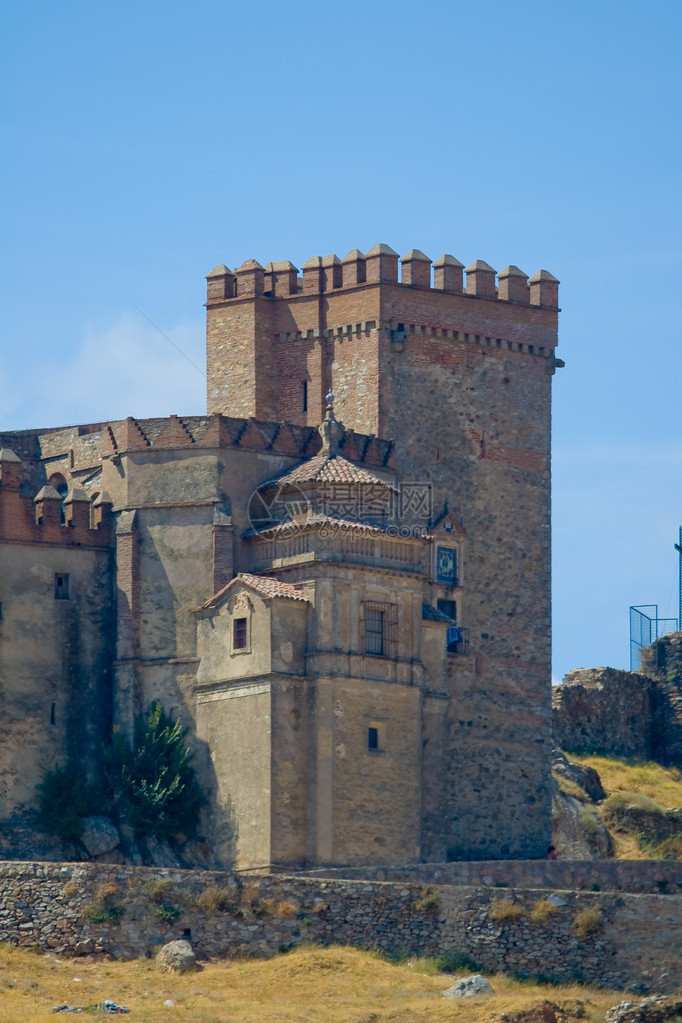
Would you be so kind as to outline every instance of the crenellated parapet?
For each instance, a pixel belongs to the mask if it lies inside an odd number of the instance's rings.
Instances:
[[[283,422],[279,423],[214,414],[206,417],[170,417],[159,419],[127,420],[107,425],[108,457],[117,458],[129,452],[193,449],[199,450],[233,448],[303,459],[311,457],[320,452],[322,442],[317,428]],[[390,470],[395,466],[393,442],[372,435],[362,434],[349,429],[345,433],[341,446],[341,453],[348,459],[361,465]]]
[[[0,541],[72,547],[109,547],[112,543],[111,502],[103,492],[99,494],[96,502],[92,502],[84,490],[74,487],[63,498],[52,485],[45,485],[33,496],[22,491],[22,461],[13,450],[4,447],[0,452]]]
[[[223,264],[216,266],[207,277],[207,305],[211,306],[231,300],[258,298],[287,298],[321,294],[374,285],[399,285],[405,288],[442,292],[466,297],[557,310],[558,306],[558,280],[545,269],[530,277],[513,264],[498,272],[485,261],[477,259],[467,267],[450,254],[444,254],[434,262],[419,249],[413,249],[402,257],[386,244],[377,244],[364,254],[354,248],[341,260],[335,254],[311,257],[303,265],[301,273],[290,261],[270,262],[264,267],[252,258],[233,271]]]

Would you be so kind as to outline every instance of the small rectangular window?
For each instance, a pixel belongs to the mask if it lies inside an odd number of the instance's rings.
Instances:
[[[0,602],[0,621],[2,620],[3,616],[3,609],[2,602]]]
[[[368,750],[379,750],[379,733],[377,728],[373,726],[369,726],[368,731]]]
[[[437,606],[438,610],[447,615],[456,625],[457,617],[456,603],[457,602],[443,599],[437,599]]]
[[[56,703],[53,702],[51,705],[50,718],[50,725],[56,725]]]
[[[240,618],[233,621],[233,650],[244,649],[247,647],[247,618]]]
[[[307,381],[303,380],[302,383],[302,411],[305,412],[308,410],[308,388]]]
[[[69,591],[69,575],[67,574],[56,573],[54,579],[55,590],[54,595],[56,600],[68,600],[70,596]]]

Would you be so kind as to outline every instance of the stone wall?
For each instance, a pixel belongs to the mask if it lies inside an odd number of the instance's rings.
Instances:
[[[682,889],[682,865],[679,861],[657,860],[567,860],[563,861],[527,860],[506,861],[496,860],[445,863],[419,864],[396,867],[331,868],[305,872],[307,876],[340,879],[369,879],[374,881],[401,882],[480,887],[553,889],[558,890],[615,891],[637,893],[673,892]]]
[[[552,695],[554,742],[564,750],[642,760],[654,760],[665,765],[682,766],[682,633],[677,632],[661,638],[642,652],[642,671],[632,672],[605,667],[575,670],[568,673],[561,685],[554,687]]]
[[[189,937],[199,958],[248,955],[268,956],[300,942],[340,943],[427,955],[458,954],[483,968],[568,981],[578,978],[606,987],[628,987],[638,991],[673,991],[678,979],[682,941],[682,901],[675,895],[646,895],[517,889],[500,890],[414,883],[263,875],[232,876],[226,873],[177,871],[107,865],[48,864],[8,862],[0,864],[0,940],[67,954],[88,951],[108,952],[122,959],[153,953],[161,944],[178,937]],[[580,935],[575,928],[587,909],[593,925]],[[554,900],[547,916],[544,912],[549,895]]]

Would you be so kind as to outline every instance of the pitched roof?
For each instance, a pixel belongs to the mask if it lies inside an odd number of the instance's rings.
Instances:
[[[358,467],[341,455],[331,456],[327,453],[320,453],[287,473],[278,480],[280,484],[284,482],[295,484],[302,484],[316,482],[354,484],[379,486],[388,490],[396,489],[391,484],[377,477],[365,469]]]
[[[270,577],[255,575],[248,573],[240,573],[228,583],[201,606],[204,609],[215,607],[231,587],[240,582],[255,590],[267,598],[282,597],[306,602],[310,602],[306,594],[295,586]]]

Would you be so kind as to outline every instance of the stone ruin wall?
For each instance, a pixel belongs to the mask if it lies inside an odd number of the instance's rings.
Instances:
[[[642,669],[637,673],[605,667],[575,670],[568,673],[561,685],[554,687],[552,697],[554,742],[564,750],[646,761],[654,760],[664,765],[682,767],[682,631],[661,638],[642,652]]]
[[[454,952],[485,969],[569,981],[580,979],[603,987],[630,988],[639,992],[673,992],[679,979],[682,942],[682,901],[674,896],[608,892],[580,892],[550,889],[463,887],[407,881],[350,880],[269,875],[233,876],[225,873],[169,870],[96,864],[56,864],[7,862],[0,864],[0,940],[66,955],[89,951],[108,952],[120,960],[154,953],[163,943],[186,936],[199,958],[271,955],[304,941],[325,945],[339,943],[430,956]],[[574,932],[576,914],[587,907],[598,913],[597,929],[583,938]],[[494,903],[511,900],[522,910],[517,920],[496,921]],[[530,916],[535,904],[551,895],[559,905],[544,923]],[[94,922],[98,911],[118,915],[117,922]],[[213,896],[222,891],[229,905],[224,910]],[[179,909],[173,923],[166,920]]]

